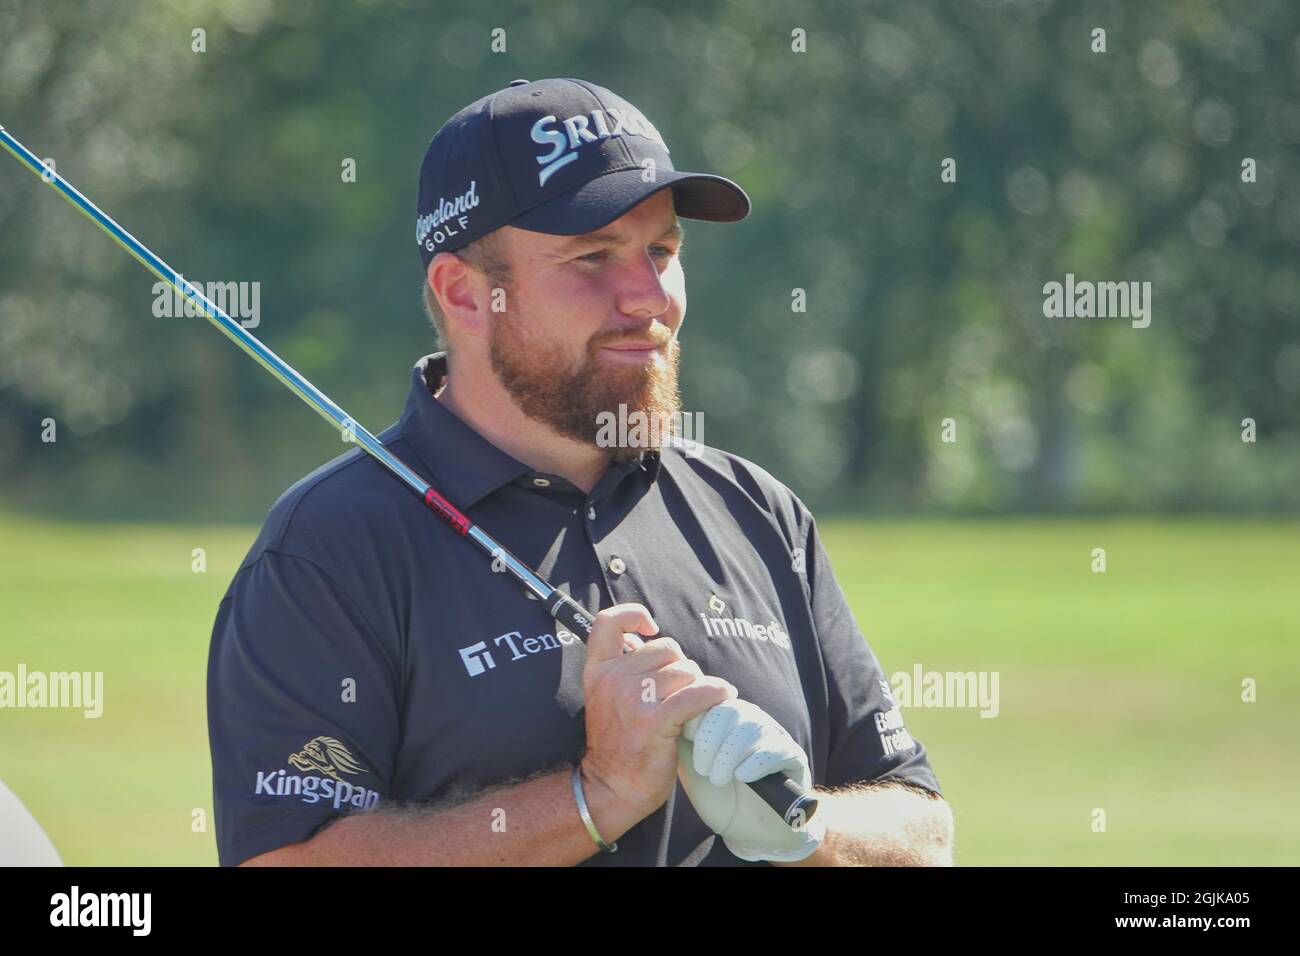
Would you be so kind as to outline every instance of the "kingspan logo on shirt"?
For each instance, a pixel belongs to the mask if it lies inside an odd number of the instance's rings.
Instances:
[[[773,618],[765,624],[755,624],[745,618],[728,614],[727,605],[716,593],[711,593],[707,604],[712,617],[700,611],[699,615],[704,625],[706,635],[712,637],[742,637],[760,643],[769,642],[784,650],[791,650],[791,640],[778,621]]]
[[[352,784],[339,774],[355,775],[365,770],[340,740],[327,736],[318,736],[304,745],[303,749],[287,757],[287,762],[305,774],[290,774],[284,769],[265,772],[257,771],[254,795],[279,797],[292,796],[300,797],[302,802],[312,805],[325,799],[336,809],[346,805],[359,809],[372,809],[381,797],[377,791]]]

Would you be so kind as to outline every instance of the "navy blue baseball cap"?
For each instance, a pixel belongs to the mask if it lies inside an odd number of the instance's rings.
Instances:
[[[529,82],[522,79],[463,108],[442,125],[428,146],[420,172],[416,236],[425,270],[436,253],[453,251],[507,224],[517,228],[556,235],[576,235],[595,230],[620,217],[653,193],[671,187],[676,215],[682,218],[721,222],[741,221],[750,211],[750,200],[738,184],[718,175],[675,171],[664,138],[640,111],[606,88],[578,79],[554,78]]]

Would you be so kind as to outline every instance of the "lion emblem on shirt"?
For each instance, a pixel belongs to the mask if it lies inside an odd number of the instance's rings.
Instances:
[[[351,775],[362,772],[364,768],[359,764],[342,742],[335,738],[327,736],[319,736],[308,742],[299,752],[291,755],[288,759],[289,763],[300,770],[307,772],[317,772],[330,777],[338,781],[342,781],[338,771]]]

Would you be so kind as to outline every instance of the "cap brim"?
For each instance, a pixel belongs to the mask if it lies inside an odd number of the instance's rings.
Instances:
[[[749,198],[741,187],[724,177],[708,174],[684,172],[660,172],[652,182],[645,182],[642,168],[615,171],[598,177],[525,212],[510,221],[509,225],[522,229],[557,235],[577,235],[598,229],[623,215],[650,196],[666,188],[673,189],[674,209],[679,218],[720,222],[739,221],[748,215],[751,207]]]

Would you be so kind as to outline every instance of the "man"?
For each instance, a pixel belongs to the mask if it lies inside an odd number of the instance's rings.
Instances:
[[[277,502],[218,610],[209,665],[209,713],[218,845],[221,864],[672,865],[951,863],[951,817],[921,744],[908,736],[886,683],[836,584],[812,516],[792,492],[752,462],[648,428],[610,428],[612,415],[672,422],[679,409],[677,374],[685,300],[680,217],[735,222],[749,213],[748,196],[723,177],[676,172],[655,126],[611,91],[580,80],[517,81],[456,113],[433,138],[422,166],[417,224],[428,308],[447,349],[417,363],[405,412],[379,439],[531,567],[598,615],[586,644],[552,622],[542,605],[427,515],[423,505],[358,449],[303,478]],[[791,829],[744,785],[775,771],[817,786],[822,808],[807,826]]]

